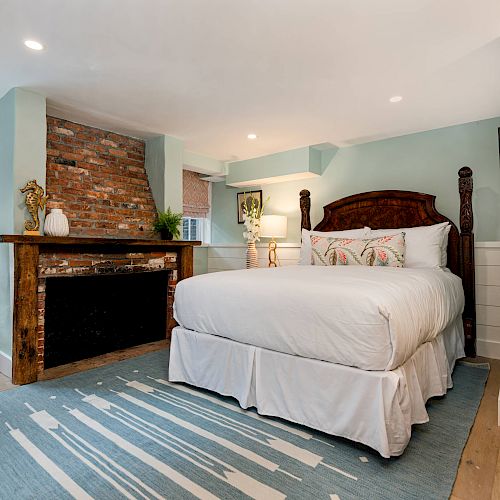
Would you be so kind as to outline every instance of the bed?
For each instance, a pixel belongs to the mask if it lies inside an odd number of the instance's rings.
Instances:
[[[452,385],[451,374],[457,358],[475,355],[474,260],[473,250],[472,172],[466,166],[459,171],[460,233],[454,224],[436,210],[434,195],[401,191],[382,191],[357,194],[324,206],[324,218],[313,230],[322,232],[351,230],[368,226],[374,230],[404,227],[430,226],[446,222],[450,224],[447,251],[447,269],[423,269],[353,266],[289,266],[281,268],[230,271],[193,277],[180,282],[176,288],[174,312],[178,325],[172,332],[169,369],[169,381],[185,383],[236,398],[243,408],[255,407],[260,414],[280,417],[331,434],[369,445],[385,457],[402,455],[410,439],[412,425],[429,421],[425,406],[428,398],[444,395]],[[300,194],[302,229],[310,230],[310,193],[304,189]]]

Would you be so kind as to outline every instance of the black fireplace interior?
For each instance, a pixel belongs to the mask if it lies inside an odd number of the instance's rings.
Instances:
[[[119,274],[46,278],[44,363],[44,367],[49,368],[137,345],[164,339],[166,335],[167,311],[168,271],[155,271]]]

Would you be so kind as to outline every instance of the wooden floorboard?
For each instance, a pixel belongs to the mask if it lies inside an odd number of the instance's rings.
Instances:
[[[12,389],[19,386],[12,384],[10,378],[9,378],[4,375],[0,373],[0,392]]]
[[[500,443],[500,429],[497,425],[497,403],[500,384],[500,360],[477,358],[477,362],[489,362],[491,369],[477,416],[461,459],[457,476],[452,493],[455,500],[481,500],[500,499],[498,485],[495,487],[497,491],[494,491],[494,485],[500,481],[498,466]]]
[[[496,469],[494,482],[492,490],[491,498],[492,500],[496,500],[500,499],[500,451],[499,449],[496,465]]]
[[[500,360],[477,358],[477,362],[489,362],[491,367],[490,374],[474,425],[463,453],[454,487],[450,500],[500,500],[500,429],[497,425],[497,404],[500,385]],[[168,341],[161,341],[124,350],[46,370],[43,379],[55,378],[95,368],[167,347]],[[18,387],[11,384],[8,378],[0,374],[0,392]]]

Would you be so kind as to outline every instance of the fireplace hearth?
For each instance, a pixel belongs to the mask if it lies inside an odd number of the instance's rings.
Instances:
[[[165,339],[167,320],[167,298],[169,271],[153,271],[151,272],[137,272],[126,274],[92,275],[68,277],[54,277],[46,279],[45,296],[45,322],[44,369],[147,343]]]

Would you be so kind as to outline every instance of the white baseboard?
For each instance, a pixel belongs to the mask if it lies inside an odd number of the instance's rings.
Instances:
[[[0,351],[0,373],[1,373],[6,376],[10,379],[12,378],[12,362],[11,357],[6,355],[4,352]]]
[[[500,342],[477,339],[477,346],[476,344],[477,355],[491,358],[496,359],[500,359]]]

